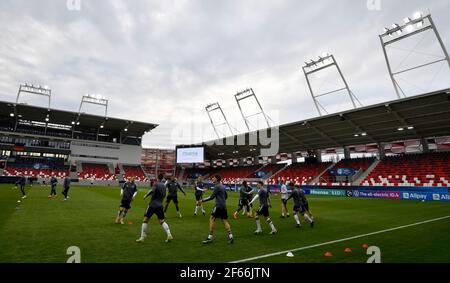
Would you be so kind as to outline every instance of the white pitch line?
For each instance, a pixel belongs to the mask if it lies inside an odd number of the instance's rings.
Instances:
[[[272,253],[268,254],[240,260],[229,262],[232,263],[241,263],[260,259],[270,257],[281,255],[290,252],[295,252],[313,248],[342,242],[360,238],[375,235],[393,231],[407,228],[420,225],[443,220],[450,218],[450,215],[446,216],[429,220],[424,221],[392,228],[374,232],[355,236],[347,238],[326,242],[308,246],[298,248],[279,252]]]

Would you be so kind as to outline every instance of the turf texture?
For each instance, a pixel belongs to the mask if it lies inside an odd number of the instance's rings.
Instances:
[[[138,263],[145,262],[168,263],[186,263],[229,262],[322,243],[433,219],[450,215],[450,203],[309,196],[310,207],[316,219],[316,226],[312,229],[305,222],[302,228],[297,229],[293,218],[279,219],[281,209],[279,196],[272,196],[271,216],[279,233],[273,236],[269,235],[269,226],[262,220],[264,234],[254,236],[255,222],[240,215],[238,220],[231,219],[238,202],[238,193],[229,193],[228,205],[229,219],[235,238],[235,244],[229,245],[226,240],[227,235],[221,223],[217,223],[214,243],[205,246],[201,243],[208,235],[208,218],[214,202],[204,203],[208,216],[194,216],[195,199],[192,190],[187,189],[187,196],[179,195],[180,205],[183,218],[178,218],[172,203],[165,218],[175,239],[170,243],[165,243],[165,233],[155,218],[150,221],[146,243],[140,244],[134,243],[140,233],[142,217],[148,202],[143,200],[146,189],[142,188],[136,198],[126,219],[127,225],[116,225],[114,221],[120,200],[118,187],[71,187],[69,202],[64,202],[59,194],[57,199],[48,199],[49,187],[37,185],[28,188],[28,198],[19,203],[20,192],[9,185],[0,185],[0,263],[63,263],[71,256],[66,253],[70,246],[80,247],[82,263]],[[450,239],[450,217],[443,220],[357,239],[294,252],[294,257],[288,257],[284,254],[255,260],[251,262],[298,263],[344,263],[349,262],[364,263],[369,257],[361,245],[366,244],[381,248],[381,262],[450,262],[450,251],[447,246]],[[326,251],[333,252],[333,257],[324,257]],[[344,248],[352,248],[353,253],[344,253]]]

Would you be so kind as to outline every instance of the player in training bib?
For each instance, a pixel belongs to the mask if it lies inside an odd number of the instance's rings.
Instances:
[[[163,201],[166,195],[166,187],[163,181],[163,175],[159,174],[156,182],[153,186],[151,190],[144,196],[144,200],[151,195],[151,201],[145,213],[141,230],[141,234],[140,238],[135,241],[139,243],[144,242],[147,235],[148,223],[151,218],[155,213],[158,218],[159,222],[167,235],[166,242],[169,242],[173,240],[173,237],[171,233],[168,225],[165,221],[163,206]]]
[[[138,192],[137,187],[135,183],[135,177],[131,177],[129,181],[125,182],[122,187],[120,195],[121,197],[121,203],[119,207],[119,209],[115,222],[117,224],[124,224],[124,219],[131,208],[131,204]]]
[[[179,207],[178,196],[178,188],[186,197],[186,194],[181,187],[174,176],[172,176],[170,181],[167,184],[168,196],[167,194],[166,204],[164,209],[164,213],[166,213],[169,205],[172,200],[175,205],[176,209],[179,218],[183,218],[182,217]]]
[[[225,188],[221,183],[221,177],[218,175],[211,177],[214,184],[214,189],[212,194],[207,198],[202,200],[202,202],[206,202],[215,199],[215,206],[211,214],[209,222],[209,234],[206,240],[203,241],[203,244],[208,244],[213,242],[213,238],[215,223],[216,219],[220,218],[224,226],[228,233],[228,241],[230,245],[234,242],[234,238],[231,229],[230,225],[228,222],[228,217],[226,204],[227,194]]]
[[[195,216],[197,216],[198,211],[200,208],[202,212],[205,217],[205,213],[206,214],[203,206],[201,201],[203,197],[204,192],[207,190],[205,185],[203,181],[203,177],[199,176],[201,177],[198,177],[195,187],[195,191],[196,205],[194,213]]]
[[[250,213],[249,196],[250,195],[252,195],[253,189],[249,186],[248,185],[246,181],[244,181],[241,187],[239,192],[240,194],[239,202],[237,211],[233,214],[234,219],[237,219],[239,212],[245,208],[245,210],[247,213],[247,217],[250,218],[252,217]]]
[[[255,232],[256,235],[261,234],[262,234],[262,230],[260,220],[260,216],[264,216],[267,222],[271,229],[271,230],[270,234],[273,235],[277,233],[277,231],[270,217],[269,212],[269,207],[271,207],[269,194],[262,181],[259,181],[257,184],[258,192],[250,203],[251,204],[255,202],[258,198],[260,201],[260,205],[259,209],[258,209],[255,217],[257,229]]]

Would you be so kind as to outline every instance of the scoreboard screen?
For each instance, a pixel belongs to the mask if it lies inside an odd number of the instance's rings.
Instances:
[[[204,148],[202,147],[193,147],[191,148],[177,148],[177,163],[191,164],[196,163],[203,163],[204,161]]]

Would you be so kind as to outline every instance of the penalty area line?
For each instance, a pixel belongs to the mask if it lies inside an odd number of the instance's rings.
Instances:
[[[450,215],[446,216],[428,220],[419,222],[387,229],[369,233],[341,239],[326,242],[293,249],[262,255],[230,262],[231,263],[242,263],[256,260],[280,255],[285,254],[289,252],[296,252],[323,246],[338,243],[370,236],[389,232],[407,228],[444,220],[450,218]]]

